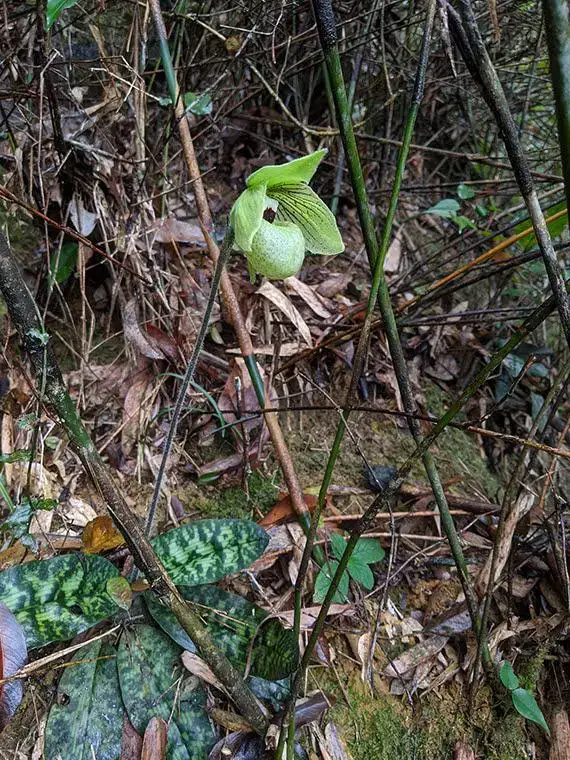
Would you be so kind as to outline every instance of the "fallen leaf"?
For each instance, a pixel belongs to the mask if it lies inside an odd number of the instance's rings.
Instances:
[[[101,515],[89,522],[85,527],[82,535],[83,549],[86,553],[95,554],[114,549],[124,544],[124,538],[115,526],[111,517],[107,515]]]
[[[188,651],[184,651],[181,656],[182,663],[186,669],[193,675],[197,676],[201,680],[210,685],[215,687],[221,691],[225,691],[224,687],[207,664],[197,655]]]
[[[141,756],[143,739],[137,732],[125,713],[123,721],[123,730],[121,746],[121,760],[141,760]]]
[[[387,253],[384,266],[385,272],[388,274],[393,274],[397,272],[400,266],[402,244],[401,246],[401,238],[399,233],[397,233],[390,244]]]
[[[24,632],[16,618],[4,603],[0,603],[0,681],[13,675],[24,665],[27,659],[27,650]],[[19,678],[0,685],[0,732],[4,730],[20,703],[23,695],[23,682]]]
[[[440,652],[448,641],[448,637],[436,635],[427,637],[424,641],[417,644],[394,660],[384,669],[384,674],[389,677],[394,678],[399,678],[412,669],[433,658]]]
[[[141,760],[163,760],[166,758],[167,736],[168,728],[165,720],[155,716],[150,721],[145,731],[142,747]]]
[[[326,298],[332,298],[336,295],[344,290],[351,283],[353,278],[351,274],[339,273],[338,274],[334,274],[329,277],[318,286],[317,291],[319,294]]]
[[[283,281],[287,289],[292,291],[297,295],[302,298],[312,311],[318,316],[324,319],[331,319],[332,315],[324,305],[322,296],[319,296],[310,286],[294,277],[289,277]]]
[[[326,725],[325,730],[326,747],[332,760],[353,760],[342,737],[335,724],[331,722]]]
[[[275,286],[270,281],[266,280],[257,291],[258,294],[264,296],[292,322],[309,347],[313,346],[310,330],[304,319],[296,308],[288,298]]]
[[[130,456],[139,438],[141,427],[145,421],[146,415],[149,410],[148,397],[152,384],[152,379],[149,372],[145,369],[137,373],[126,395],[123,406],[123,414],[121,434],[121,446],[126,457]]]
[[[130,343],[143,355],[151,359],[160,360],[165,360],[165,354],[153,347],[139,325],[137,314],[136,298],[131,298],[125,305],[123,309],[123,326],[125,339]]]
[[[73,225],[78,232],[87,238],[91,234],[98,220],[98,215],[89,211],[86,209],[80,196],[76,193],[74,193],[69,209],[70,213],[70,217]]]
[[[186,221],[180,220],[173,217],[169,217],[165,219],[160,219],[153,223],[146,231],[146,235],[153,235],[155,242],[166,244],[172,242],[180,242],[192,244],[205,245],[205,239],[201,227],[198,222]]]
[[[288,492],[279,494],[279,499],[269,512],[262,519],[258,521],[258,524],[264,527],[271,527],[275,525],[280,524],[294,518],[296,513],[294,511],[289,493]],[[317,498],[313,495],[305,492],[303,495],[305,503],[311,513],[315,510],[317,503]]]

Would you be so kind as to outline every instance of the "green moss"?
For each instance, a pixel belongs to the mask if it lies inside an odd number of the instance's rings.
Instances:
[[[458,475],[463,478],[465,483],[469,483],[482,490],[490,499],[495,499],[500,486],[499,480],[488,468],[486,459],[480,449],[473,435],[454,428],[447,428],[441,435],[432,450],[443,481]],[[433,383],[426,383],[424,390],[429,413],[439,417],[445,412],[449,404],[439,387]]]
[[[257,517],[261,514],[266,514],[276,501],[279,491],[272,478],[267,477],[257,470],[251,474],[248,481],[249,491],[249,498],[242,487],[232,487],[217,490],[214,495],[199,500],[198,507],[205,516],[216,518],[246,518]]]
[[[349,700],[348,706],[337,685],[324,668],[318,678],[319,684],[326,692],[336,694],[337,702],[328,717],[337,725],[355,760],[449,760],[453,755],[456,742],[463,739],[475,751],[476,756],[490,760],[528,760],[531,756],[528,751],[523,722],[514,713],[503,714],[501,705],[496,711],[491,708],[492,697],[490,691],[484,688],[479,691],[474,710],[470,712],[467,699],[460,687],[455,684],[449,684],[437,694],[428,694],[419,699],[415,698],[413,711],[404,700],[386,693],[372,697],[357,674],[349,675],[346,689]],[[382,681],[378,681],[379,690],[387,685]]]

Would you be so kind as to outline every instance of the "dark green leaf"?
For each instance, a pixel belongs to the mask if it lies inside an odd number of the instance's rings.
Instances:
[[[50,259],[50,273],[57,283],[60,284],[67,280],[72,273],[77,261],[78,251],[78,243],[69,241],[65,243],[61,246],[61,250],[54,250]]]
[[[543,714],[538,705],[533,695],[523,688],[516,688],[511,693],[513,705],[519,714],[526,719],[536,723],[543,728],[546,733],[550,736],[550,731]]]
[[[34,561],[0,572],[0,599],[14,614],[25,632],[28,648],[32,649],[56,641],[69,639],[103,619],[117,612],[118,608],[106,591],[106,584],[110,578],[118,576],[118,570],[105,559],[96,555],[71,554],[44,560]]]
[[[315,603],[319,604],[323,601],[330,586],[331,581],[338,567],[339,563],[335,561],[329,561],[323,565],[316,578],[313,596]],[[349,577],[345,570],[342,575],[338,586],[332,600],[333,603],[343,603],[347,601],[349,582]]]
[[[64,10],[72,7],[77,4],[78,0],[48,0],[47,4],[46,19],[46,25],[48,30],[49,30]]]
[[[469,200],[475,197],[475,192],[471,186],[464,183],[459,183],[457,190],[457,194],[460,199],[465,200]]]
[[[351,558],[347,567],[348,572],[354,581],[362,585],[365,589],[370,590],[374,587],[374,576],[368,564],[352,557]]]
[[[347,544],[346,540],[339,534],[334,532],[330,534],[331,547],[332,551],[336,559],[340,561],[342,557]]]
[[[286,629],[274,618],[268,619],[268,613],[241,597],[214,586],[193,587],[181,586],[180,590],[184,598],[196,604],[197,608],[215,642],[236,667],[244,671],[251,651],[250,674],[268,680],[282,679],[292,673],[297,664],[298,654],[294,632]],[[150,613],[163,630],[181,646],[189,651],[194,652],[196,648],[173,614],[159,602],[154,594],[147,592],[145,597]]]
[[[368,564],[373,564],[382,561],[385,555],[385,552],[378,540],[366,538],[362,538],[358,540],[353,553],[351,559],[355,559]]]
[[[520,684],[519,680],[513,670],[511,663],[508,661],[503,661],[500,668],[499,673],[499,677],[503,685],[508,689],[512,691],[518,688]]]
[[[58,697],[49,714],[45,734],[45,760],[57,760],[62,757],[77,760],[120,760],[124,710],[120,691],[117,669],[117,652],[114,646],[97,640],[74,654],[72,663],[64,669],[58,685]]]
[[[217,520],[211,519],[196,521],[172,530],[154,539],[152,544],[175,584],[192,586],[216,582],[225,576],[246,568],[263,553],[269,540],[267,533],[252,521],[232,519]]]
[[[124,632],[120,642],[117,662],[122,696],[130,721],[138,732],[142,735],[151,719],[155,716],[163,718],[169,724],[167,756],[168,760],[204,760],[216,739],[205,708],[207,698],[197,678],[185,677],[180,662],[181,649],[159,629],[145,625]]]

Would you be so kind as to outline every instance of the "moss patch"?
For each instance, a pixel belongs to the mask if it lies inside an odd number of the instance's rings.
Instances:
[[[248,495],[241,486],[219,489],[211,496],[199,498],[196,506],[204,516],[215,518],[252,518],[257,519],[261,514],[265,515],[275,503],[278,497],[279,489],[276,485],[273,478],[267,477],[258,470],[250,475],[248,483],[249,489]]]
[[[476,757],[488,760],[524,760],[531,757],[521,721],[515,714],[499,715],[491,709],[489,692],[484,689],[480,692],[474,712],[469,713],[467,701],[459,688],[454,683],[437,695],[431,694],[415,700],[415,707],[413,711],[399,698],[386,694],[371,698],[358,676],[352,676],[347,687],[350,704],[346,703],[337,690],[338,700],[329,717],[338,725],[354,760],[449,760],[453,755],[454,746],[458,740],[465,740],[476,753]]]

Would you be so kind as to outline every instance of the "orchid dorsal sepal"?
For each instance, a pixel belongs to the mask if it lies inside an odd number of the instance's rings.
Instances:
[[[230,215],[230,223],[234,231],[236,247],[244,253],[248,259],[249,269],[273,279],[279,279],[296,274],[302,266],[305,250],[321,255],[335,255],[344,251],[344,245],[333,214],[308,184],[327,151],[323,149],[285,164],[263,167],[252,174],[246,181],[246,189],[235,202]],[[270,207],[274,212],[275,219],[273,223],[263,216]]]
[[[321,149],[310,154],[283,164],[265,166],[252,173],[246,180],[246,185],[249,189],[260,185],[264,185],[268,188],[280,185],[300,182],[307,183],[311,180],[321,162],[327,153],[327,149]]]

